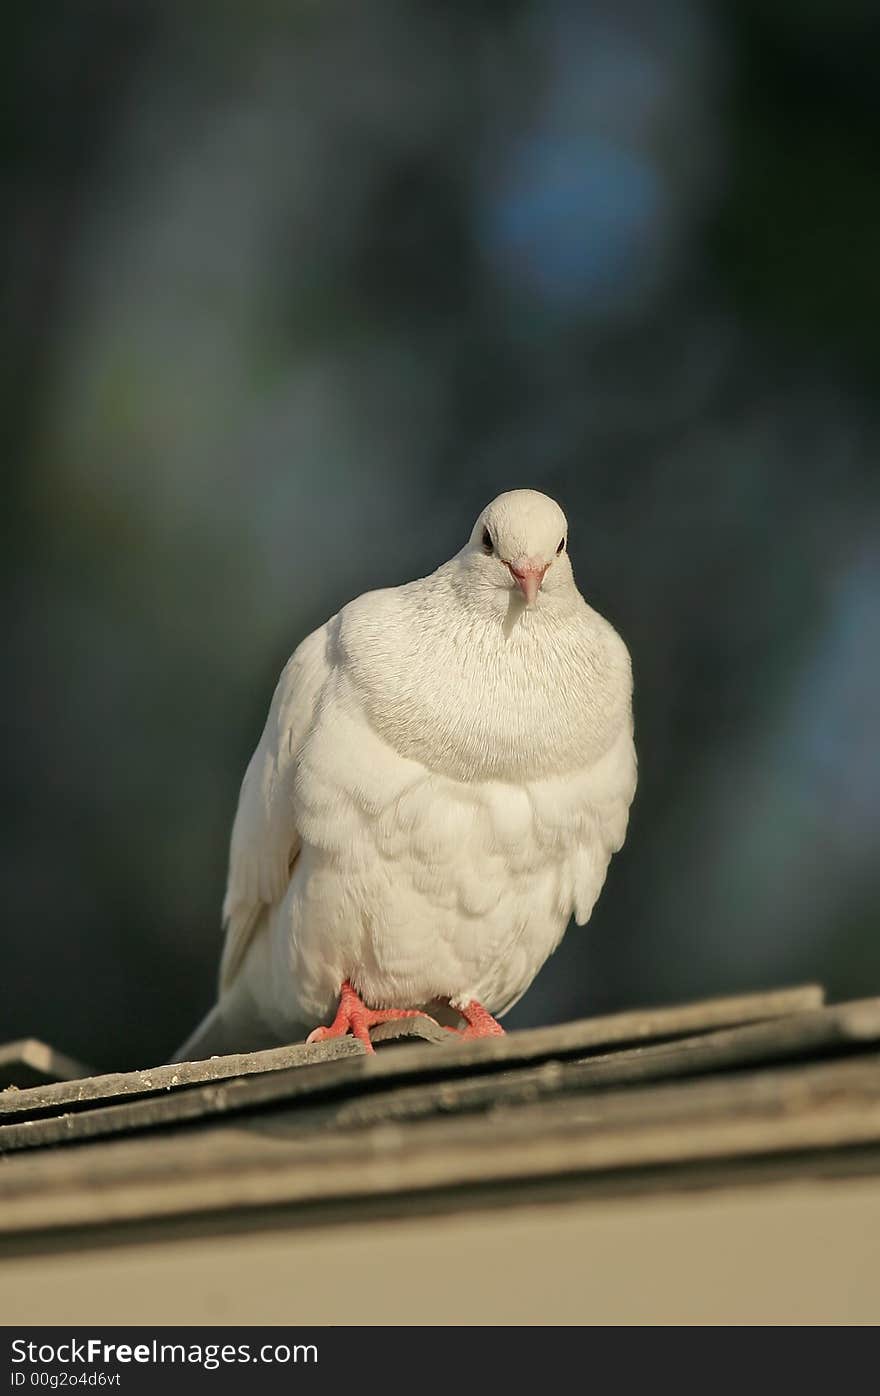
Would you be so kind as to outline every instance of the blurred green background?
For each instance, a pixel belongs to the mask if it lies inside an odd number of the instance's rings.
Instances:
[[[150,1064],[166,1056],[212,1001],[227,841],[239,783],[283,662],[302,636],[355,594],[429,572],[463,543],[480,508],[501,489],[529,485],[557,495],[571,518],[571,549],[581,590],[624,634],[634,658],[641,779],[628,840],[587,930],[573,930],[507,1023],[523,1025],[630,1006],[819,978],[834,996],[880,992],[880,483],[880,232],[878,18],[871,0],[830,3],[530,3],[114,3],[15,6],[5,21],[2,419],[8,437],[3,485],[3,864],[6,928],[0,992],[0,1039],[34,1033],[102,1068]]]

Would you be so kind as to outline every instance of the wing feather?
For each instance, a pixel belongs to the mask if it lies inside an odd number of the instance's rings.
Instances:
[[[229,987],[235,978],[266,910],[283,900],[301,844],[296,826],[293,788],[300,749],[310,729],[325,680],[330,672],[328,653],[331,621],[302,641],[283,670],[275,690],[262,736],[247,768],[242,785],[231,838],[228,880],[223,907],[223,918],[226,934],[220,969],[220,992]]]

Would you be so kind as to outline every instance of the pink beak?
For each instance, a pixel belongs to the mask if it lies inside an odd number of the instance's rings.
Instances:
[[[522,593],[527,606],[533,606],[549,564],[541,562],[537,559],[528,558],[516,563],[507,563],[508,567]]]

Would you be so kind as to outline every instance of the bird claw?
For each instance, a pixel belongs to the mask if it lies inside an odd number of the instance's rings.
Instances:
[[[362,1042],[367,1052],[373,1053],[374,1049],[369,1034],[370,1027],[386,1022],[415,1017],[423,1017],[433,1022],[430,1016],[417,1009],[371,1009],[366,1006],[349,982],[345,981],[341,987],[337,1012],[332,1025],[316,1027],[306,1038],[306,1044],[312,1044],[351,1034]]]
[[[465,1019],[466,1024],[465,1028],[450,1028],[449,1030],[457,1033],[462,1040],[469,1040],[506,1035],[502,1025],[474,999],[465,1003],[449,1003],[451,1007]]]

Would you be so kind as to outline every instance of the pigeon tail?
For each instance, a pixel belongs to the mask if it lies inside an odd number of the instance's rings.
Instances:
[[[224,1056],[274,1048],[297,1040],[304,1041],[308,1030],[306,1026],[293,1026],[290,1034],[282,1038],[251,1022],[235,1021],[227,1003],[222,1002],[215,1005],[170,1058],[170,1062],[205,1060],[214,1056]]]

